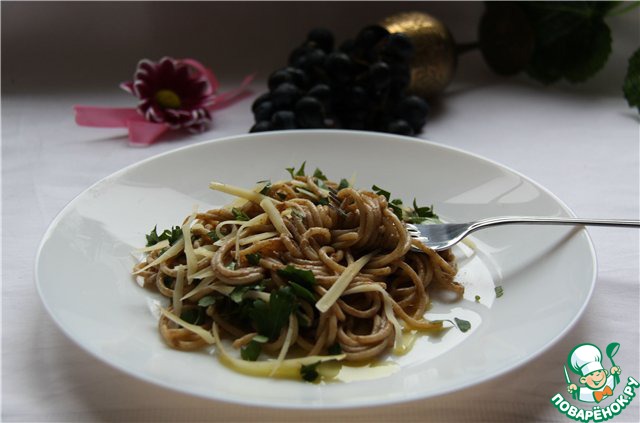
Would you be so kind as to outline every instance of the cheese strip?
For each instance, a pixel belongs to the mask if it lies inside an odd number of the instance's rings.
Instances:
[[[368,263],[375,253],[369,253],[348,266],[330,288],[320,300],[316,302],[316,308],[320,311],[324,313],[337,301],[353,279],[366,264]]]

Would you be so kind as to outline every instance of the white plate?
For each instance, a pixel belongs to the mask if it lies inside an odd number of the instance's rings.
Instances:
[[[437,213],[448,221],[466,221],[494,215],[573,215],[553,194],[513,170],[466,152],[419,140],[382,134],[344,131],[288,131],[240,136],[206,142],[162,154],[126,168],[98,182],[72,201],[56,218],[43,238],[36,264],[36,284],[48,312],[68,336],[99,359],[131,375],[165,387],[208,398],[262,406],[296,408],[340,408],[400,402],[447,393],[488,380],[528,362],[561,338],[579,318],[592,292],[595,280],[595,254],[586,232],[562,227],[530,226],[506,226],[478,232],[474,239],[478,251],[466,258],[469,249],[458,248],[461,264],[459,279],[466,287],[465,299],[455,303],[437,302],[428,314],[431,318],[458,317],[471,321],[472,329],[466,333],[453,329],[438,337],[421,337],[407,355],[391,358],[395,364],[384,368],[393,374],[371,380],[324,384],[254,378],[235,373],[206,353],[187,353],[169,349],[159,337],[152,305],[158,297],[134,283],[131,276],[132,250],[145,244],[144,235],[157,224],[159,229],[179,224],[196,203],[202,209],[229,203],[230,197],[208,190],[208,181],[216,180],[250,188],[258,180],[286,178],[285,168],[307,162],[307,169],[321,168],[332,180],[356,174],[356,185],[364,189],[376,184],[409,203],[416,196],[419,204],[433,204]],[[494,289],[498,284],[504,288],[504,296],[495,299]]]

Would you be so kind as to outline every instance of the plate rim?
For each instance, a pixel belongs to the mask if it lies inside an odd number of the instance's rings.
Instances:
[[[529,182],[551,198],[571,217],[576,216],[572,209],[549,189],[532,178],[506,165],[484,156],[461,148],[440,143],[421,138],[392,134],[353,130],[283,130],[258,133],[246,133],[208,139],[158,153],[125,166],[101,178],[83,190],[66,203],[50,222],[43,234],[36,251],[36,256],[33,267],[36,289],[39,298],[49,317],[69,340],[102,363],[140,381],[172,391],[211,401],[215,401],[258,408],[289,410],[339,410],[375,407],[406,403],[419,400],[426,400],[473,388],[499,378],[522,367],[526,362],[536,359],[558,343],[579,321],[590,302],[596,285],[598,272],[598,262],[592,238],[586,228],[582,231],[589,251],[592,274],[585,300],[571,321],[541,348],[529,355],[500,370],[463,383],[459,383],[434,393],[426,395],[415,394],[406,397],[380,401],[373,404],[366,401],[356,401],[352,403],[329,404],[323,403],[307,403],[271,404],[222,395],[215,395],[174,386],[164,381],[132,371],[124,366],[107,360],[101,355],[75,337],[62,323],[58,318],[42,292],[39,269],[44,246],[57,225],[72,208],[74,204],[93,189],[133,169],[163,157],[187,150],[223,142],[232,142],[239,139],[269,137],[281,135],[289,137],[301,134],[326,134],[330,136],[341,135],[362,137],[355,142],[365,142],[364,137],[392,138],[402,142],[427,145],[431,147],[464,155],[509,172]]]

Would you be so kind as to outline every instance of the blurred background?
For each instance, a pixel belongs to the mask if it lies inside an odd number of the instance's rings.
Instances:
[[[285,65],[289,52],[303,41],[310,28],[325,27],[335,32],[337,40],[352,39],[363,26],[379,22],[388,15],[403,11],[423,11],[445,22],[457,43],[476,42],[479,21],[485,7],[483,2],[238,2],[2,2],[2,92],[45,89],[61,91],[89,86],[113,88],[115,83],[130,78],[137,62],[142,58],[156,60],[164,56],[196,58],[212,68],[223,84],[239,79],[243,75],[254,72],[264,79],[272,71]],[[613,51],[607,65],[597,77],[590,81],[588,89],[619,88],[624,77],[627,59],[639,44],[637,10],[608,20],[613,32]],[[485,65],[478,50],[461,56],[454,84],[487,82],[495,78]]]

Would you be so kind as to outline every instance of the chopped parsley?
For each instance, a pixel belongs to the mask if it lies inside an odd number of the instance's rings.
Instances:
[[[182,238],[182,230],[179,226],[175,226],[170,229],[166,229],[158,236],[157,229],[157,224],[149,234],[145,235],[147,242],[146,247],[152,246],[164,240],[168,240],[171,246],[180,239]]]
[[[315,277],[311,271],[307,270],[299,269],[291,265],[289,265],[284,268],[277,270],[278,275],[287,280],[295,295],[299,298],[307,301],[313,304],[316,302],[316,298],[313,292],[313,287],[316,283]]]
[[[475,302],[478,303],[480,302],[481,297],[479,295],[475,295]]]
[[[249,221],[250,219],[244,212],[234,207],[233,209],[232,207],[232,212],[234,216],[235,219],[241,221]]]
[[[251,254],[247,254],[246,257],[248,261],[251,265],[259,265],[260,259],[262,258],[260,253],[249,253]]]
[[[304,161],[300,167],[296,172],[295,167],[287,168],[286,169],[289,173],[290,174],[292,179],[295,179],[297,175],[298,176],[305,176],[305,169],[306,161]]]
[[[242,359],[248,361],[256,361],[261,353],[262,349],[261,344],[257,342],[255,338],[247,344],[241,347],[240,354]]]
[[[344,189],[344,188],[348,188],[350,186],[349,182],[345,179],[343,177],[340,181],[337,189],[338,191]]]
[[[314,382],[319,376],[319,372],[318,374],[317,368],[320,363],[319,361],[312,364],[306,365],[302,365],[300,369],[300,374],[303,380],[310,382]]]
[[[257,330],[258,334],[262,335],[272,340],[278,337],[282,328],[285,326],[294,308],[295,297],[291,288],[287,286],[271,292],[269,304],[259,299],[254,301],[248,312],[250,318]]]
[[[211,240],[211,241],[215,242],[219,240],[219,238],[216,232],[215,231],[211,231],[207,233],[207,235]]]
[[[503,296],[504,291],[502,286],[496,286],[495,289],[496,298],[499,298]]]
[[[454,318],[455,323],[461,332],[466,332],[471,328],[471,324],[470,322],[466,320],[460,319],[456,317],[457,318]]]
[[[202,308],[198,307],[194,307],[192,308],[188,308],[182,311],[180,315],[181,319],[188,323],[196,325],[202,324],[204,321],[204,313]]]
[[[331,345],[328,349],[328,353],[331,355],[338,355],[342,353],[342,349],[339,343],[336,342],[335,344]]]
[[[387,201],[390,201],[390,192],[383,189],[373,184],[372,189],[377,195],[381,195],[385,197]]]
[[[214,304],[216,300],[214,296],[204,296],[206,297],[202,297],[198,302],[198,306],[201,307],[207,307]]]
[[[261,190],[258,192],[263,195],[267,195],[272,185],[271,181],[269,180],[264,180],[256,182],[259,183],[257,184],[264,183],[265,184]]]
[[[323,172],[318,168],[316,168],[316,170],[314,172],[313,177],[318,179],[319,180],[323,181],[327,181],[327,178]]]

